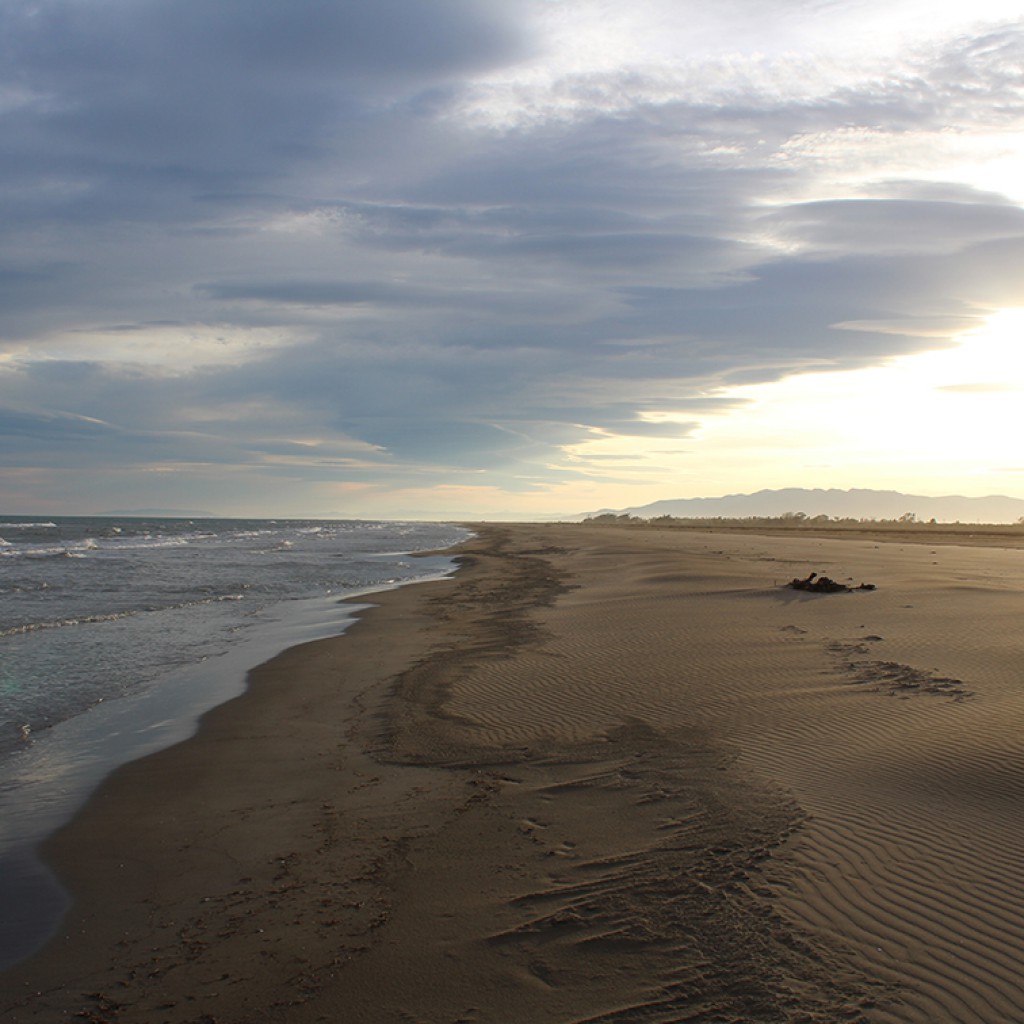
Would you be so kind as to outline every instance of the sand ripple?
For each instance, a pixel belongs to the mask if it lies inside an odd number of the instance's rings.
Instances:
[[[816,543],[812,562],[794,546],[772,553],[752,539],[717,538],[713,549],[698,536],[637,535],[636,544],[601,545],[598,530],[582,536],[565,531],[576,543],[574,555],[550,558],[577,586],[540,614],[538,641],[514,656],[479,659],[452,684],[444,704],[465,742],[483,747],[528,749],[598,740],[628,718],[665,733],[694,725],[721,739],[746,767],[790,792],[809,817],[787,849],[786,870],[771,879],[779,912],[802,933],[822,940],[862,976],[884,985],[865,1018],[883,1023],[1024,1021],[1024,868],[1021,802],[1024,797],[1024,746],[1016,728],[1024,713],[1024,560],[1019,553],[943,548],[941,563],[927,548],[825,540]],[[773,584],[807,568],[877,581],[877,593],[809,597],[780,592]]]

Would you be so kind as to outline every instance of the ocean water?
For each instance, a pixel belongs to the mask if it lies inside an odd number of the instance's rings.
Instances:
[[[0,515],[0,902],[0,968],[27,954],[52,931],[67,905],[67,896],[34,854],[35,846],[80,807],[94,788],[115,766],[187,737],[203,712],[243,691],[246,671],[290,645],[342,632],[361,605],[340,601],[451,572],[453,562],[444,555],[413,557],[413,553],[446,549],[469,535],[463,528],[445,524],[387,522],[85,517],[43,519]]]

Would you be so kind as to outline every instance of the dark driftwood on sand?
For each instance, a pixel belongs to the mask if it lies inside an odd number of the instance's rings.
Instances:
[[[837,582],[826,576],[819,576],[817,572],[813,572],[803,579],[795,578],[786,585],[793,589],[819,593],[831,593],[850,592],[854,590],[875,590],[875,584],[861,583],[858,587],[853,587]]]

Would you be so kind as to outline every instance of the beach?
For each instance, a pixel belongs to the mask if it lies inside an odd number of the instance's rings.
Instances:
[[[484,524],[460,550],[456,576],[379,593],[344,636],[294,647],[250,673],[247,693],[207,713],[196,737],[118,769],[44,851],[75,900],[56,936],[35,956],[0,975],[3,1020],[192,1024],[371,1022],[581,1024],[585,1022],[1007,1022],[1024,1020],[1024,738],[1024,549],[937,535],[928,544],[885,537],[774,534],[594,524]],[[813,571],[874,589],[815,595],[783,586]]]

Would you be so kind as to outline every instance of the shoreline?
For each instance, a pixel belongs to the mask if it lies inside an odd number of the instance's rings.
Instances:
[[[413,634],[382,647],[372,644],[338,646],[380,613],[412,626],[411,590],[449,586],[450,576],[377,592],[371,605],[360,595],[359,608],[343,634],[291,646],[248,672],[245,692],[207,711],[191,738],[114,769],[75,817],[42,844],[41,853],[74,896],[72,907],[52,937],[39,951],[0,974],[0,1007],[11,1021],[85,1015],[92,1020],[118,1019],[122,1005],[116,990],[127,986],[126,977],[114,978],[129,963],[128,976],[153,981],[167,969],[196,961],[200,943],[184,930],[203,927],[195,910],[212,901],[241,906],[231,917],[254,921],[276,917],[285,891],[320,912],[320,879],[308,881],[315,890],[306,900],[291,880],[290,833],[311,830],[329,847],[337,827],[331,782],[336,771],[359,779],[372,777],[373,761],[363,750],[337,750],[345,765],[322,764],[341,740],[352,738],[351,704],[364,698],[363,688],[331,685],[341,662],[355,662],[359,671],[386,679],[421,652]],[[260,964],[260,937],[271,931],[253,923],[233,955]],[[355,905],[355,935],[375,929],[373,883],[360,884],[371,904],[364,916]],[[317,684],[308,693],[289,692],[287,683],[297,673]],[[138,1021],[152,1021],[153,1006],[141,990]],[[144,950],[136,960],[124,950],[126,934]],[[251,859],[252,877],[232,870],[235,862]],[[373,873],[372,859],[358,855],[358,873]],[[320,790],[311,796],[305,783],[307,772]],[[236,826],[224,842],[225,821]],[[223,856],[208,851],[223,842]],[[273,794],[269,804],[260,805],[264,793]],[[289,985],[274,977],[285,993]],[[385,803],[398,795],[389,789]]]
[[[0,891],[7,912],[0,924],[0,973],[34,954],[52,933],[71,898],[38,854],[48,839],[81,812],[106,777],[123,766],[186,741],[196,733],[206,713],[245,694],[249,672],[292,647],[342,636],[376,595],[403,586],[403,582],[353,588],[345,597],[331,596],[292,599],[263,610],[261,630],[211,657],[169,670],[153,685],[115,701],[103,702],[52,727],[44,737],[9,763],[0,802]],[[416,579],[415,583],[447,578],[457,567],[443,550],[427,550],[407,556],[447,563]]]
[[[391,1020],[654,1021],[703,1012],[749,1020],[990,1021],[993,1005],[1007,1020],[1024,1014],[1024,992],[1012,966],[1024,950],[1024,935],[1006,925],[1024,898],[1015,807],[1024,786],[1024,760],[1012,728],[1021,641],[1004,628],[1024,610],[1024,556],[985,548],[903,549],[891,539],[799,538],[565,524],[486,524],[454,553],[462,565],[454,577],[385,592],[342,636],[293,647],[251,672],[248,692],[206,714],[196,737],[117,770],[45,850],[78,898],[56,937],[38,955],[0,975],[0,1004],[13,1024],[82,1014],[117,1022]],[[877,582],[876,594],[802,595],[771,586],[808,568]]]

